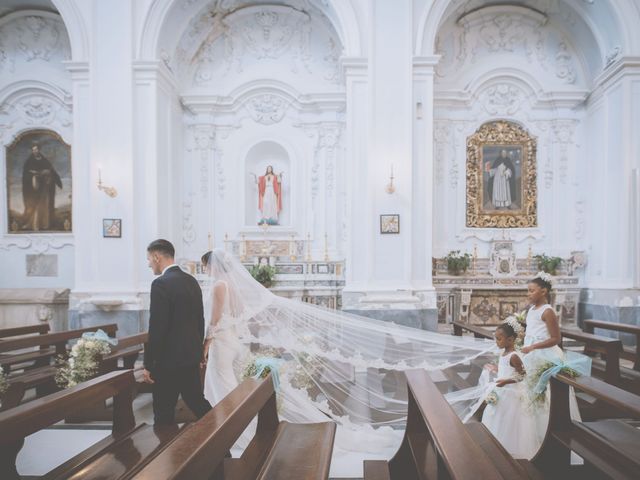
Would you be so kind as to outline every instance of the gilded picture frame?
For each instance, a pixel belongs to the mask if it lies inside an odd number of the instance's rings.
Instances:
[[[474,134],[467,138],[466,183],[466,226],[474,228],[526,228],[537,227],[537,207],[536,138],[532,136],[521,126],[513,122],[501,120],[484,123]]]
[[[54,131],[42,129],[24,131],[9,145],[5,146],[7,202],[7,230],[8,234],[41,233],[70,233],[72,229],[72,196],[71,147]]]

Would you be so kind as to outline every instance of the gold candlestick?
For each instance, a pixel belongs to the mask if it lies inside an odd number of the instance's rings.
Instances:
[[[530,272],[532,269],[532,247],[531,243],[529,243],[527,259],[527,267]]]
[[[246,259],[246,241],[245,234],[242,234],[241,237],[242,238],[240,248],[240,257],[241,261],[245,261]]]
[[[477,252],[477,244],[474,243],[472,261],[472,271],[474,275],[476,274],[476,270]]]
[[[296,260],[295,249],[295,238],[293,234],[290,237],[289,249],[290,259],[292,262]]]
[[[328,248],[328,236],[325,232],[324,239],[324,261],[329,261]]]
[[[306,256],[306,261],[310,262],[311,260],[311,238],[309,233],[307,234],[306,245],[307,249]]]
[[[209,251],[213,250],[213,241],[211,232],[209,232],[208,235],[208,249]]]

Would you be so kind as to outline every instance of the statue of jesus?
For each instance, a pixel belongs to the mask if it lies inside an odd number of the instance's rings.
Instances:
[[[274,174],[273,167],[270,165],[266,167],[266,171],[264,175],[260,176],[253,175],[258,187],[258,208],[260,212],[260,219],[257,225],[279,225],[279,215],[282,209],[282,173],[278,174]]]

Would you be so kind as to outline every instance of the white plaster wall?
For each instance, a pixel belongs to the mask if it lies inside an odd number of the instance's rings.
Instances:
[[[24,288],[69,287],[74,283],[74,233],[8,234],[7,195],[6,148],[22,133],[30,130],[43,129],[54,131],[67,143],[73,144],[73,130],[71,80],[64,64],[71,56],[71,50],[65,25],[58,14],[34,10],[24,10],[6,15],[0,19],[0,169],[2,173],[2,183],[0,187],[0,261],[3,273],[0,277],[0,288]],[[57,276],[27,276],[26,256],[39,254],[57,255]],[[76,162],[72,150],[72,163]],[[73,231],[76,226],[73,217]]]

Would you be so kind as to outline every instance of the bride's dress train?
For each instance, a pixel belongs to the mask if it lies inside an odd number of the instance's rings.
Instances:
[[[212,284],[210,291],[204,293],[206,322],[212,341],[210,346],[205,381],[205,397],[214,405],[241,382],[244,369],[258,357],[279,357],[278,413],[281,419],[299,423],[333,420],[338,424],[332,461],[332,476],[362,476],[362,459],[388,459],[395,453],[402,439],[407,407],[406,381],[402,372],[409,369],[426,369],[444,394],[455,389],[450,377],[456,376],[459,382],[467,378],[473,381],[473,370],[482,364],[495,359],[496,346],[490,341],[434,333],[330,310],[276,296],[256,282],[240,262],[223,251],[213,251],[209,262]],[[222,283],[225,288],[223,305],[213,305],[212,285]],[[251,425],[235,446],[242,448],[247,445],[255,426]],[[217,321],[215,327],[209,327],[212,310]],[[461,401],[464,405],[476,402],[475,398]],[[351,463],[351,471],[344,470]]]

